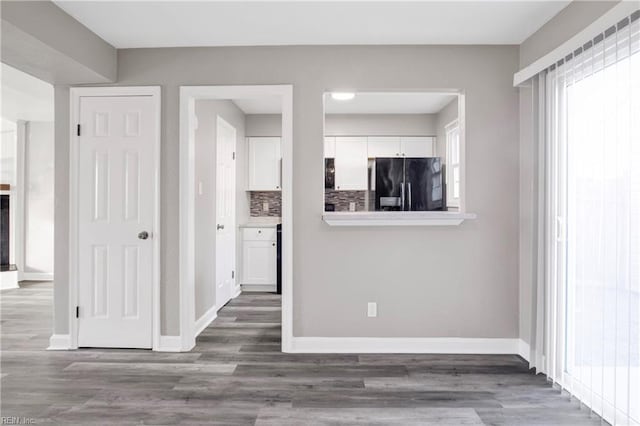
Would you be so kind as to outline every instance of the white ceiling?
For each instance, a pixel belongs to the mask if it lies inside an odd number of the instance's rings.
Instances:
[[[3,120],[4,125],[6,121],[13,122],[18,120],[33,121],[54,121],[54,91],[52,85],[23,72],[2,63],[0,70],[1,74],[0,79],[1,109],[0,114]]]
[[[519,44],[567,5],[570,0],[538,1],[519,0],[427,1],[334,1],[330,2],[312,1],[283,2],[265,1],[118,1],[54,0],[57,5],[108,42],[118,48],[197,46],[321,45],[376,44]]]
[[[325,112],[328,114],[432,114],[437,113],[456,97],[456,95],[439,93],[357,93],[354,99],[346,101],[333,100],[330,94],[325,95]]]

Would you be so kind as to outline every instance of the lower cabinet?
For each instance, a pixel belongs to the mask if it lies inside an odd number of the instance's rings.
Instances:
[[[275,229],[269,228],[245,228],[243,234],[242,282],[243,290],[248,291],[276,291],[277,245],[275,234]]]

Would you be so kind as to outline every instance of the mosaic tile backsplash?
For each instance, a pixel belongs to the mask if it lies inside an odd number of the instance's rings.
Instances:
[[[350,211],[349,207],[351,202],[356,202],[356,211],[365,211],[365,200],[367,191],[338,191],[325,189],[325,203],[335,204],[335,211]]]
[[[277,191],[250,191],[250,217],[281,217],[281,192]],[[264,203],[269,203],[269,211],[264,211]]]

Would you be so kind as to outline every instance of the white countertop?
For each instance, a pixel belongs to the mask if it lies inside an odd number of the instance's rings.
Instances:
[[[324,212],[322,216],[324,221],[331,226],[436,226],[459,225],[465,220],[472,219],[476,219],[476,215],[472,213],[465,213],[445,211],[427,211],[421,212],[415,211],[405,212],[364,211],[360,212]]]
[[[275,227],[282,222],[280,217],[251,217],[248,221],[244,223],[239,225],[240,228],[249,228],[270,227]]]

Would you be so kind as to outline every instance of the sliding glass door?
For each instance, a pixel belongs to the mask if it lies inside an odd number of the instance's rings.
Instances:
[[[548,161],[549,193],[547,200],[549,223],[547,274],[551,284],[547,302],[547,353],[551,358],[549,368],[551,377],[612,424],[640,424],[640,30],[640,20],[630,20],[579,50],[547,75],[547,117],[550,146]]]

